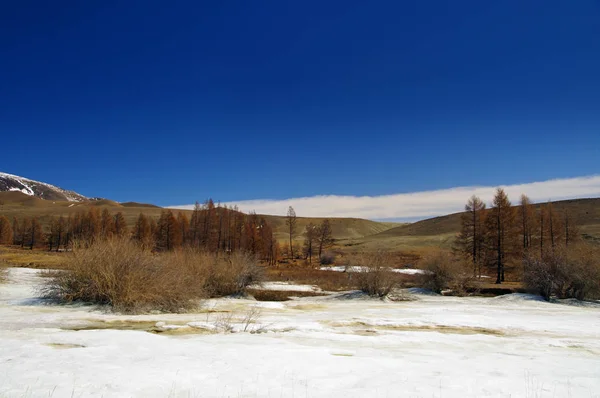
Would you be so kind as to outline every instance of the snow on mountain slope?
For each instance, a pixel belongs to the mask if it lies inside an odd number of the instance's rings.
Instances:
[[[18,191],[30,196],[35,196],[42,199],[63,201],[78,202],[89,200],[84,196],[73,191],[65,190],[50,184],[6,173],[0,172],[0,192],[7,191]]]

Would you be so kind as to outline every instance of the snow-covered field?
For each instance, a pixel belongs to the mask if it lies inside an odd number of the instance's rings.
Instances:
[[[458,298],[416,294],[413,301],[389,302],[367,299],[356,294],[304,298],[286,302],[261,302],[233,299],[209,300],[199,313],[133,316],[113,315],[93,306],[57,306],[35,299],[33,288],[41,281],[36,270],[10,269],[7,283],[0,286],[0,397],[401,397],[600,397],[600,308],[546,303],[529,296],[514,295],[491,298]],[[157,335],[147,329],[165,331]]]

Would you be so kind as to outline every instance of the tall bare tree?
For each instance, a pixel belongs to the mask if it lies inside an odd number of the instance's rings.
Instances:
[[[312,256],[315,249],[316,244],[317,240],[318,230],[317,226],[314,223],[310,222],[307,226],[304,232],[304,250],[305,258],[309,260],[309,264],[312,264]]]
[[[171,210],[163,210],[156,227],[156,246],[158,250],[169,251],[180,246],[182,242],[181,229],[174,215]]]
[[[535,211],[528,196],[522,193],[520,200],[520,205],[518,211],[519,217],[520,231],[522,238],[523,250],[527,251],[531,248],[532,244],[532,240],[535,229]]]
[[[575,222],[568,209],[565,209],[564,214],[564,229],[565,245],[568,246],[573,243],[580,239],[580,232],[579,228]]]
[[[114,232],[116,236],[123,237],[127,235],[128,234],[128,230],[125,218],[122,212],[117,212],[114,217]]]
[[[286,217],[286,225],[288,228],[289,237],[290,255],[291,260],[294,258],[293,247],[293,240],[296,234],[297,228],[297,217],[295,211],[292,206],[289,206]]]
[[[28,234],[29,244],[31,250],[42,240],[43,234],[42,226],[41,225],[36,217],[33,217],[29,225],[29,230]]]
[[[0,215],[0,244],[5,245],[9,245],[13,243],[13,231],[8,218],[3,215]]]
[[[100,218],[100,234],[102,238],[110,238],[115,232],[115,223],[112,216],[107,208],[103,208]]]
[[[517,233],[515,230],[515,214],[508,197],[502,188],[498,188],[493,200],[493,206],[489,211],[488,217],[486,217],[486,229],[489,247],[495,252],[495,262],[497,270],[497,276],[496,283],[501,284],[505,279],[505,266],[507,258],[514,249],[514,239]]]
[[[137,241],[143,248],[148,249],[152,248],[154,244],[153,232],[150,221],[146,215],[142,213],[140,213],[136,221],[134,228],[133,235],[133,239]]]
[[[561,220],[552,203],[549,202],[539,210],[541,214],[540,237],[541,256],[549,249],[553,251],[559,243],[562,243],[563,227],[562,229]]]
[[[481,264],[483,257],[484,232],[485,204],[479,197],[473,195],[468,201],[465,207],[465,212],[461,217],[461,231],[455,243],[458,251],[464,255],[470,257],[473,267],[473,276],[481,275]]]
[[[332,228],[329,219],[324,219],[318,228],[317,236],[318,248],[318,256],[320,261],[322,256],[323,250],[327,249],[333,245],[334,241],[332,234],[333,234]]]

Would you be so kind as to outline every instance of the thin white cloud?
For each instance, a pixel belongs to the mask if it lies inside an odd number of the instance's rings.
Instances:
[[[249,200],[224,203],[228,205],[236,205],[244,212],[254,211],[259,214],[285,215],[289,206],[294,208],[298,216],[313,217],[351,217],[371,219],[414,219],[431,217],[461,211],[470,195],[477,195],[487,202],[492,200],[496,187],[484,186],[468,186],[447,189],[376,196],[346,196],[328,195],[278,200],[270,199]],[[502,186],[514,203],[518,202],[520,195],[525,192],[533,202],[544,202],[550,200],[585,198],[600,196],[600,175],[590,176]],[[182,209],[192,209],[193,205],[171,207]]]

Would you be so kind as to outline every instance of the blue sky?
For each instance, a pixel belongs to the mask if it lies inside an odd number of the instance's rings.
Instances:
[[[169,205],[186,204],[209,197],[225,202],[256,199],[280,199],[329,195],[375,196],[467,186],[513,184],[599,174],[600,165],[600,0],[488,1],[319,1],[289,2],[280,0],[253,2],[112,1],[98,2],[9,1],[0,8],[0,128],[1,144],[0,171],[53,183],[88,195]]]

